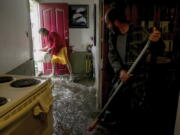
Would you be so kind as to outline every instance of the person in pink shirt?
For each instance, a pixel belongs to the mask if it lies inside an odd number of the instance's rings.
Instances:
[[[58,64],[67,65],[68,69],[70,74],[72,74],[72,70],[70,62],[68,57],[67,48],[65,40],[62,39],[57,32],[51,32],[49,31],[45,28],[40,28],[39,31],[40,35],[45,39],[45,44],[46,44],[44,48],[41,49],[41,51],[49,52],[52,56],[51,60],[52,66],[52,72],[51,76],[53,76],[55,73],[55,68],[56,68],[55,64]]]

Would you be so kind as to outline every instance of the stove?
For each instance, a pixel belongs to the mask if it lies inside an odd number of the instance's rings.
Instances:
[[[15,81],[10,84],[12,87],[19,88],[29,87],[35,85],[39,84],[40,82],[41,81],[33,78],[26,78],[24,79],[20,79]]]
[[[0,134],[5,135],[25,135],[23,134],[30,135],[36,135],[37,133],[38,132],[38,135],[48,135],[52,133],[52,113],[51,108],[53,100],[52,94],[52,89],[53,85],[51,79],[38,77],[13,75],[3,74],[4,75],[0,75]],[[42,119],[41,116],[42,114],[46,114],[46,121],[42,123]],[[30,129],[29,125],[30,123],[31,127]],[[37,131],[38,127],[39,131]]]
[[[1,106],[7,103],[8,102],[7,99],[8,98],[0,97],[0,106]]]
[[[9,82],[13,80],[13,77],[9,76],[0,76],[0,83],[4,83]]]

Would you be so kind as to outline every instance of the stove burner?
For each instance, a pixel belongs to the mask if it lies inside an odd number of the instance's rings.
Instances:
[[[0,83],[2,83],[9,82],[13,80],[13,77],[9,76],[1,76],[0,79]]]
[[[7,103],[8,101],[6,98],[2,97],[0,97],[0,106],[1,106]]]
[[[14,87],[19,88],[32,86],[40,83],[40,81],[32,78],[27,78],[25,79],[20,79],[15,81],[11,83],[11,86]]]

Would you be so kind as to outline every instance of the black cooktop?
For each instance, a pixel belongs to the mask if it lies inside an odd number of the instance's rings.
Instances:
[[[1,106],[7,103],[9,101],[4,97],[0,97],[0,106]]]
[[[9,82],[13,80],[13,77],[9,76],[0,76],[0,83],[4,83]]]
[[[41,81],[36,79],[30,78],[26,78],[24,79],[20,79],[15,81],[10,84],[12,87],[20,88],[25,87],[27,87],[39,84],[40,82]]]

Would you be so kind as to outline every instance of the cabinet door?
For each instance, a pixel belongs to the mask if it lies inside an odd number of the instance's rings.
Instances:
[[[68,38],[69,40],[68,23],[68,4],[62,3],[64,4],[58,3],[43,3],[45,4],[40,4],[40,15],[41,27],[45,27],[46,28],[50,31],[54,31],[58,33],[61,37],[62,39],[66,41],[66,45],[70,44],[69,43]],[[57,64],[57,67],[55,72],[58,74],[64,74],[69,73],[66,66],[64,65]],[[44,63],[44,74],[48,74],[51,73],[52,69],[52,67],[51,63]],[[42,38],[42,48],[45,44],[43,43],[45,42]]]

